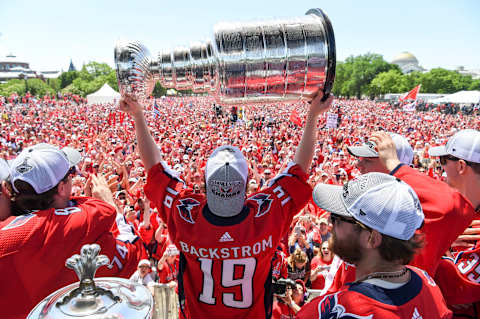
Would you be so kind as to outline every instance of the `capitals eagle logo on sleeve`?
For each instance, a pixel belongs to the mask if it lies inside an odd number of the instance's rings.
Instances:
[[[176,205],[179,212],[180,217],[186,221],[187,222],[193,224],[195,223],[192,216],[192,209],[196,206],[200,205],[200,202],[192,198],[187,198],[179,200],[180,204]]]
[[[260,217],[264,215],[269,212],[270,209],[274,199],[270,199],[271,194],[266,194],[260,193],[248,198],[251,200],[253,200],[257,202],[258,208],[255,217]]]
[[[363,316],[358,315],[349,313],[347,313],[345,307],[338,303],[338,293],[334,293],[336,294],[326,296],[318,305],[319,319],[335,319],[339,318],[352,319],[369,319],[373,318],[373,315]]]

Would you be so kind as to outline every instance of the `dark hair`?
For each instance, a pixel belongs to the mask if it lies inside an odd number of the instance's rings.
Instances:
[[[41,194],[37,194],[31,185],[26,182],[19,180],[15,181],[15,187],[19,192],[14,194],[13,200],[18,208],[26,213],[25,211],[36,210],[42,210],[50,208],[53,203],[54,199],[54,195],[57,194],[57,189],[58,185],[47,191]]]
[[[41,194],[37,194],[33,187],[28,183],[19,179],[14,182],[15,188],[19,191],[17,192],[15,191],[12,199],[14,202],[14,206],[17,208],[16,213],[17,215],[26,213],[32,210],[44,210],[52,207],[54,201],[54,197],[57,193],[59,184],[66,181],[70,174],[70,170],[65,176],[59,183],[49,190]]]
[[[420,233],[416,233],[408,240],[402,240],[383,234],[382,235],[382,241],[378,249],[381,256],[385,260],[390,262],[399,261],[404,265],[410,263],[414,256],[424,245],[424,235]]]
[[[472,162],[467,162],[466,160],[467,163],[472,169],[475,173],[480,175],[480,163]]]

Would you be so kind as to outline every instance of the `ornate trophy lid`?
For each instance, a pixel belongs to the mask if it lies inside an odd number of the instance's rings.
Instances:
[[[76,254],[66,260],[66,267],[73,269],[81,281],[55,291],[38,304],[29,314],[28,319],[39,318],[93,318],[97,319],[130,318],[151,318],[153,307],[153,298],[149,290],[144,286],[122,278],[108,277],[93,279],[98,268],[109,263],[108,257],[104,255],[98,255],[101,247],[96,244],[82,246],[80,255]]]

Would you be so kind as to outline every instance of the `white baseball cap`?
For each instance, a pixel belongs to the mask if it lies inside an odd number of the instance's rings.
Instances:
[[[66,175],[70,168],[76,165],[81,159],[80,153],[72,148],[67,148],[60,149],[52,145],[42,143],[25,149],[10,163],[10,178],[14,191],[19,192],[15,187],[15,181],[21,180],[31,185],[37,194],[41,194],[55,187]]]
[[[480,131],[475,130],[471,129],[466,129],[458,132],[451,137],[449,139],[446,144],[441,146],[433,147],[429,150],[429,156],[440,156],[451,155],[469,162],[480,163]]]
[[[403,163],[409,165],[412,163],[414,155],[413,150],[410,144],[406,139],[406,138],[396,133],[389,132],[388,134],[391,136],[396,148],[398,159]],[[371,141],[366,141],[363,145],[359,146],[346,146],[350,154],[356,157],[378,157],[378,153],[376,150],[376,144]]]
[[[353,218],[365,225],[383,234],[402,240],[409,240],[418,228],[422,226],[424,219],[423,211],[419,200],[414,190],[407,184],[394,176],[382,173],[375,172],[361,175],[341,186],[326,184],[316,184],[313,193],[313,200],[317,206],[334,214]]]
[[[142,266],[146,266],[151,267],[151,265],[150,261],[146,259],[143,259],[139,261],[138,267]]]
[[[207,202],[209,210],[216,215],[226,217],[237,215],[243,209],[246,193],[246,185],[248,177],[248,165],[246,160],[240,150],[236,147],[228,145],[217,147],[207,161],[205,173]]]

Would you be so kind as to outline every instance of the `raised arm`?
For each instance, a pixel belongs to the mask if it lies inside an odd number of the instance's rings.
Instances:
[[[137,140],[140,157],[147,171],[161,160],[161,154],[150,133],[144,116],[143,106],[137,101],[128,96],[125,96],[120,101],[120,110],[121,110],[129,114],[133,117],[135,124],[136,138]]]
[[[310,167],[313,157],[316,140],[317,132],[316,132],[318,116],[328,110],[333,100],[333,95],[329,96],[326,101],[322,102],[323,92],[319,91],[316,95],[312,100],[310,104],[310,108],[307,116],[305,126],[302,137],[295,154],[294,160],[307,174]]]

